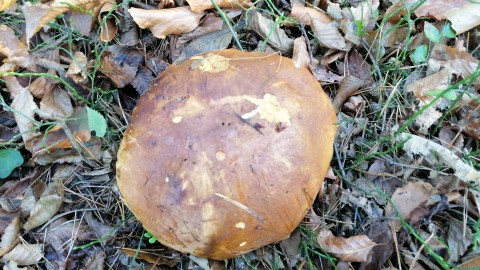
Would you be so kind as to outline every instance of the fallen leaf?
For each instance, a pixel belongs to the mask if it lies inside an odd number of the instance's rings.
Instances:
[[[45,16],[48,12],[49,6],[40,2],[36,3],[29,2],[27,1],[22,7],[23,15],[24,13],[25,23],[25,28],[26,39],[28,42],[31,38],[38,30],[35,29],[40,22],[41,18]]]
[[[65,261],[68,254],[71,249],[75,246],[77,242],[92,241],[95,237],[93,233],[83,221],[71,220],[70,221],[64,218],[59,218],[54,221],[47,226],[45,233],[44,244],[52,247],[58,259]]]
[[[290,267],[294,269],[301,257],[300,250],[300,244],[302,239],[301,235],[300,230],[295,230],[290,236],[290,237],[280,242],[280,246],[284,252],[286,256],[285,258],[290,266]]]
[[[344,77],[334,73],[324,68],[323,68],[319,65],[315,65],[314,67],[310,66],[310,70],[317,80],[321,82],[332,83],[337,83],[342,81]]]
[[[102,55],[101,60],[102,65],[100,71],[104,74],[111,80],[115,87],[122,88],[131,83],[136,76],[140,64],[144,62],[144,58],[141,52],[137,50],[125,48],[124,47],[113,45]]]
[[[407,86],[407,91],[413,93],[419,102],[416,107],[416,111],[429,103],[436,97],[430,94],[432,90],[442,90],[446,89],[449,85],[449,75],[447,70],[444,69],[419,80],[417,80]],[[415,119],[415,121],[420,128],[420,132],[423,134],[427,134],[430,127],[443,115],[438,109],[441,109],[443,107],[448,107],[445,104],[446,100],[442,98],[432,105]]]
[[[278,49],[285,52],[292,52],[294,40],[288,37],[283,29],[282,29],[272,20],[265,17],[260,13],[256,12],[250,16],[247,25],[249,29],[252,29],[265,40],[265,42]]]
[[[189,7],[177,7],[175,8],[156,10],[148,10],[136,8],[131,8],[128,10],[132,17],[139,27],[143,29],[148,28],[155,37],[163,39],[168,35],[175,34],[182,34],[194,30],[199,24],[200,20],[205,14],[191,11]]]
[[[104,264],[106,257],[106,255],[104,251],[100,251],[98,252],[94,252],[91,257],[89,257],[85,263],[85,266],[82,268],[85,270],[102,270],[106,268],[104,268]]]
[[[63,183],[57,179],[56,181],[49,183],[46,189],[41,195],[39,199],[35,204],[33,209],[27,221],[22,227],[27,231],[28,231],[39,226],[43,224],[52,218],[57,212],[60,208],[63,202],[64,196],[64,190]],[[53,178],[55,179],[55,175]]]
[[[175,61],[181,61],[198,54],[219,50],[227,48],[231,41],[233,36],[229,29],[223,29],[217,31],[211,32],[194,39],[185,46],[179,56]]]
[[[449,253],[449,257],[448,262],[453,263],[458,261],[465,253],[472,244],[473,234],[469,226],[468,226],[462,221],[452,218],[450,218],[448,224],[449,228],[448,231],[447,240]]]
[[[371,240],[365,235],[360,235],[349,237],[350,238],[335,237],[330,230],[322,230],[317,237],[317,240],[321,248],[325,250],[341,260],[347,262],[366,262],[370,260],[371,252],[373,247],[377,246],[377,244]]]
[[[18,212],[13,213],[9,213],[4,210],[0,208],[0,233],[1,237],[0,246],[0,257],[4,255],[8,252],[14,247],[18,240],[20,228],[20,213]]]
[[[140,67],[139,71],[138,71],[136,76],[132,82],[131,83],[131,84],[135,89],[139,95],[141,95],[148,89],[149,89],[151,82],[155,79],[153,75],[152,74],[151,70],[145,67]]]
[[[458,48],[454,47],[447,46],[439,43],[440,44],[436,44],[432,50],[429,62],[435,62],[440,65],[446,67],[450,71],[465,78],[473,73],[478,68],[479,60],[474,57],[469,53],[463,50],[459,50]],[[476,78],[474,82],[475,85],[480,85],[480,78]]]
[[[140,260],[143,260],[150,263],[158,265],[166,265],[172,267],[173,267],[182,261],[180,257],[166,258],[162,256],[156,252],[150,252],[143,250],[125,248],[121,248],[118,250],[120,250],[128,256],[130,257],[134,257]]]
[[[106,0],[100,9],[98,16],[98,20],[100,23],[100,38],[103,42],[107,42],[113,40],[118,30],[117,24],[115,20],[115,16],[113,12],[117,5],[116,1],[112,0]]]
[[[81,154],[75,149],[59,149],[54,151],[49,152],[45,152],[32,158],[32,161],[39,165],[46,165],[56,163],[62,164],[63,163],[72,163],[77,164],[84,161]],[[102,148],[102,144],[97,137],[92,137],[88,142],[82,145],[82,149],[84,157],[91,160],[100,160],[103,153]]]
[[[249,0],[215,0],[215,2],[219,8],[236,9],[248,8],[252,6],[252,2]],[[213,5],[211,0],[186,0],[188,3],[192,11],[196,12],[200,12],[205,10],[214,8],[214,5]]]
[[[104,244],[111,239],[115,238],[115,236],[117,231],[118,230],[113,227],[107,225],[102,222],[98,221],[95,217],[94,218],[91,212],[89,212],[85,215],[85,219],[90,228],[99,240],[103,240],[102,241]]]
[[[35,71],[36,67],[32,57],[28,52],[28,47],[20,41],[16,36],[14,31],[9,27],[5,25],[0,25],[0,54],[1,54],[7,57],[2,61],[5,63],[10,63],[26,68],[30,70]]]
[[[338,28],[331,23],[327,24],[322,22],[318,20],[313,20],[311,28],[315,35],[323,46],[334,49],[345,51],[350,51],[351,46],[347,44],[344,38],[340,33]]]
[[[416,5],[419,7],[414,10],[414,12],[417,17],[424,17],[422,16],[433,17],[437,19],[437,20],[441,20],[446,19],[445,13],[449,10],[462,7],[470,3],[468,0],[428,0],[424,1],[421,5],[417,5],[419,2],[415,0],[405,0],[405,4],[410,7]],[[398,0],[397,0],[391,2],[403,2]]]
[[[67,14],[68,21],[70,22],[70,27],[74,30],[85,36],[89,36],[91,32],[95,22],[95,18],[91,14],[80,11],[73,10],[68,13]]]
[[[303,25],[311,26],[313,21],[318,21],[325,24],[328,24],[333,21],[332,18],[321,10],[303,6],[298,4],[293,4],[292,7],[291,11],[289,15],[290,17],[294,17],[298,19],[300,23],[305,24]]]
[[[333,105],[336,111],[339,112],[345,102],[350,96],[355,94],[355,92],[366,84],[366,81],[359,78],[353,75],[347,74],[342,80],[340,84],[340,87],[333,101]]]
[[[21,132],[24,143],[27,145],[27,149],[29,148],[27,143],[32,139],[38,136],[38,134],[35,130],[35,112],[39,109],[34,101],[32,96],[28,89],[21,86],[16,78],[11,76],[6,76],[2,78],[7,82],[7,88],[13,98],[13,100],[10,106],[13,110],[18,129]]]
[[[372,30],[375,24],[375,18],[374,18],[376,11],[377,13],[380,2],[379,0],[368,0],[366,1],[361,1],[359,5],[355,7],[350,7],[350,13],[353,18],[353,22],[360,24],[364,32],[368,32]]]
[[[384,265],[390,258],[394,251],[394,244],[393,235],[387,221],[376,221],[370,225],[367,235],[371,240],[378,244],[372,248],[372,252],[373,256],[371,261],[363,262],[360,265],[359,270],[368,270],[381,269]]]
[[[480,102],[479,102],[474,99],[472,101],[467,104],[464,108],[466,111],[465,115],[460,119],[458,124],[461,126],[465,133],[479,140],[480,140]]]
[[[102,6],[106,2],[103,0],[54,0],[50,5],[46,14],[41,17],[38,21],[38,24],[34,27],[32,33],[29,35],[32,35],[40,30],[44,26],[48,23],[53,20],[58,16],[70,10],[80,9],[84,10],[91,11]]]
[[[72,148],[72,141],[66,133],[61,127],[57,125],[42,136],[36,138],[31,141],[31,151],[34,156],[44,155],[46,151],[53,151],[59,149],[68,148]],[[70,118],[66,120],[65,124],[74,139],[78,142],[88,142],[91,138],[91,134],[88,125],[88,121],[86,108],[78,107],[72,113]]]
[[[412,159],[414,154],[419,154],[427,158],[432,161],[436,161],[436,163],[445,165],[454,170],[455,171],[454,175],[465,182],[473,184],[478,184],[480,181],[480,172],[476,170],[472,166],[465,163],[458,157],[448,149],[428,139],[414,135],[405,133],[401,133],[396,138],[398,142],[404,142],[403,148]]]
[[[90,68],[90,64],[87,58],[83,52],[77,51],[74,55],[72,59],[73,60],[69,66],[69,67],[65,75],[69,77],[78,84],[84,84],[88,81],[88,77],[87,73],[88,73]]]
[[[480,268],[480,256],[477,256],[462,263],[456,266],[459,268],[464,269],[475,269]]]
[[[43,258],[42,245],[40,244],[35,244],[21,243],[16,245],[12,250],[3,256],[3,259],[14,261],[20,265],[32,265],[37,263]]]
[[[448,9],[444,14],[446,18],[452,23],[452,27],[455,31],[457,35],[465,32],[479,25],[480,25],[480,7],[479,3],[469,3],[461,7]]]
[[[4,11],[5,10],[11,6],[12,4],[16,2],[16,0],[0,0],[0,12]]]
[[[307,50],[307,47],[305,42],[305,38],[302,36],[303,37],[296,38],[294,41],[294,45],[292,58],[297,68],[308,68],[310,63],[310,55]]]
[[[67,92],[59,88],[56,88],[44,95],[40,103],[40,109],[41,113],[39,112],[40,116],[45,119],[57,119],[62,118],[60,119],[66,118],[72,115],[73,111],[73,107],[69,96]]]
[[[18,263],[14,261],[9,261],[8,263],[4,265],[3,269],[6,270],[28,270],[28,268],[18,267]]]
[[[52,79],[45,76],[40,76],[35,79],[28,87],[29,90],[35,98],[41,99],[48,93],[53,90],[53,89],[57,83]]]
[[[394,227],[394,229],[398,231],[402,226],[402,222],[397,219],[397,213],[408,222],[415,224],[419,222],[424,216],[428,215],[430,211],[426,204],[430,197],[439,192],[431,184],[424,182],[411,182],[403,187],[397,188],[391,198],[391,199],[386,208],[386,216],[393,219],[392,223]]]

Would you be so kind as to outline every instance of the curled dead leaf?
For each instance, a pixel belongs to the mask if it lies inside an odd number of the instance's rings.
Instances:
[[[401,221],[397,217],[397,213],[408,222],[416,223],[420,221],[423,217],[429,213],[429,210],[426,205],[429,197],[439,192],[431,184],[424,182],[411,182],[403,187],[397,188],[391,198],[391,202],[389,202],[386,208],[386,216],[393,218],[392,224],[395,230],[399,230],[402,225]]]
[[[326,250],[328,252],[337,257],[341,260],[347,262],[364,262],[369,261],[372,248],[376,246],[377,244],[371,240],[365,235],[361,235],[349,237],[350,238],[336,237],[334,236],[331,231],[327,230],[321,230],[317,237],[317,240],[322,249]]]
[[[20,213],[9,213],[0,208],[0,232],[1,236],[0,247],[0,257],[2,256],[11,250],[17,242],[20,228]]]
[[[2,61],[5,63],[10,63],[26,68],[30,70],[35,71],[36,67],[32,57],[29,55],[27,46],[20,41],[16,36],[14,31],[9,27],[5,25],[0,25],[0,54],[8,57]]]
[[[98,17],[98,21],[100,22],[100,39],[105,42],[111,41],[115,36],[118,30],[118,26],[115,21],[115,19],[112,13],[111,13],[116,7],[117,3],[113,0],[108,0],[101,6]]]
[[[199,24],[200,20],[203,16],[203,13],[195,12],[188,7],[178,7],[174,8],[157,10],[148,10],[136,8],[130,8],[128,11],[139,27],[143,29],[148,28],[156,38],[164,38],[168,35],[175,34],[182,34],[194,30]]]
[[[14,261],[20,265],[31,265],[39,262],[43,258],[42,245],[40,244],[35,244],[21,243],[16,246],[9,252],[3,256],[3,259]]]
[[[332,22],[332,18],[327,14],[321,11],[321,10],[303,6],[298,4],[293,4],[292,7],[291,12],[289,15],[290,17],[294,17],[298,19],[300,23],[305,24],[303,25],[311,26],[313,21],[317,21],[321,22],[325,24]]]
[[[269,44],[274,47],[285,52],[292,52],[294,40],[288,37],[283,29],[282,29],[272,20],[263,16],[260,12],[255,12],[250,18],[247,23],[249,29],[252,29],[256,32]]]
[[[345,51],[349,51],[351,46],[347,45],[346,41],[340,33],[338,28],[331,23],[324,23],[318,20],[312,20],[312,30],[319,41],[324,47]]]
[[[308,67],[310,63],[310,56],[307,50],[307,47],[305,42],[305,38],[302,36],[303,37],[296,38],[294,41],[294,45],[292,58],[297,68],[308,68]]]
[[[248,8],[252,6],[252,2],[249,0],[215,0],[216,5],[221,8],[236,9]],[[188,3],[192,11],[197,12],[203,11],[205,10],[214,8],[214,5],[213,5],[211,0],[187,0]]]
[[[60,208],[63,202],[64,196],[64,190],[63,183],[59,180],[50,183],[45,190],[41,195],[39,200],[35,204],[30,215],[30,216],[25,224],[23,224],[23,228],[28,231],[43,224],[49,220],[55,215]]]
[[[16,78],[11,76],[6,76],[2,78],[7,82],[7,88],[13,98],[13,100],[10,106],[13,110],[13,112],[18,128],[22,135],[22,138],[28,149],[31,149],[27,143],[32,139],[39,135],[35,132],[35,112],[38,108],[34,100],[32,95],[27,88],[21,86]]]
[[[83,52],[77,51],[74,55],[72,60],[66,73],[66,77],[67,76],[74,80],[77,84],[81,84],[86,83],[88,79],[87,72],[89,72],[90,66],[90,64],[87,58]]]

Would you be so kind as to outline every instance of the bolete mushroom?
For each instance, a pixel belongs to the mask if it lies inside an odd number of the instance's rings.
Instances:
[[[117,182],[125,203],[146,229],[164,245],[183,252],[212,259],[231,258],[268,244],[285,239],[299,224],[313,203],[322,185],[332,157],[333,141],[336,130],[335,112],[329,99],[318,82],[307,69],[297,68],[292,60],[275,54],[244,52],[236,50],[224,50],[200,55],[172,65],[159,75],[146,94],[141,97],[133,113],[118,153]]]

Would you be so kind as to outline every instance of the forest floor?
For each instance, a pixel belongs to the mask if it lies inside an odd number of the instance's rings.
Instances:
[[[480,269],[480,64],[480,3],[463,0],[402,0],[290,1],[280,0],[220,0],[213,5],[210,0],[79,0],[27,1],[0,0],[0,235],[0,268],[7,269],[369,269]],[[337,112],[338,129],[330,172],[308,215],[288,239],[260,248],[240,257],[224,261],[213,261],[181,253],[161,245],[142,226],[123,203],[116,182],[116,154],[133,109],[154,78],[170,65],[194,55],[229,48],[276,53],[293,59],[296,64],[311,71],[332,101]]]

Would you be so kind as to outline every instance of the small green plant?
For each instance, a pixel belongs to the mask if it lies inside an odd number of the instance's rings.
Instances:
[[[149,243],[151,244],[155,244],[153,243],[158,242],[158,239],[149,232],[147,231],[142,235],[147,238]]]
[[[6,148],[8,149],[4,149],[0,150],[0,178],[3,179],[7,177],[11,174],[13,170],[23,164],[24,160],[23,157],[20,152],[16,149]]]

